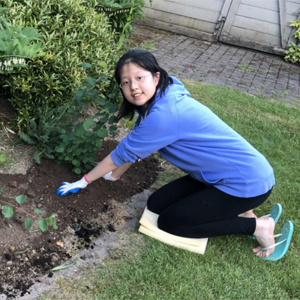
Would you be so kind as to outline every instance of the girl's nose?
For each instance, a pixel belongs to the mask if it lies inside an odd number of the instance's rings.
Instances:
[[[135,90],[138,86],[137,82],[134,80],[133,79],[130,83],[130,86],[132,90]]]

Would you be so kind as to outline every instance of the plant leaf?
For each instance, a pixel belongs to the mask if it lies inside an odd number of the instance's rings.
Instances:
[[[20,131],[19,135],[21,139],[27,143],[27,144],[32,145],[36,144],[36,142],[27,135],[25,133],[21,132]]]
[[[65,147],[59,147],[55,148],[55,151],[59,153],[63,153],[65,149],[63,148]]]
[[[3,211],[4,218],[10,218],[13,214],[13,208],[9,206],[5,205]]]
[[[87,77],[85,81],[85,84],[89,86],[94,86],[97,81],[98,80],[92,77]]]
[[[72,159],[72,164],[75,166],[80,166],[80,161],[76,159],[74,159],[73,161]]]
[[[47,221],[45,220],[40,219],[39,221],[38,219],[38,223],[40,230],[41,228],[41,231],[45,232],[47,230],[48,224],[47,226]]]
[[[53,227],[55,230],[58,229],[58,228],[55,222],[55,217],[59,216],[57,214],[53,214],[53,215],[47,218],[48,223],[52,226],[53,226]]]
[[[26,200],[26,195],[20,195],[15,198],[15,199],[18,204],[23,204]]]
[[[82,96],[84,95],[84,91],[82,90],[77,90],[75,93],[75,98],[74,96],[75,100],[81,100]]]
[[[102,62],[99,62],[99,64],[103,69],[107,69],[107,65],[104,61],[100,61]]]
[[[30,227],[31,229],[32,224],[32,220],[29,218],[28,217],[25,221],[25,227],[29,232]]]
[[[97,133],[100,138],[104,138],[108,135],[108,131],[105,129],[99,129]]]
[[[88,68],[92,67],[92,65],[88,63],[83,63],[82,66],[84,68]]]
[[[64,265],[56,267],[52,269],[51,270],[51,271],[55,271],[67,268],[75,264],[78,259],[78,257],[77,257],[74,262],[68,265]]]
[[[94,122],[93,120],[89,119],[87,120],[83,123],[84,130],[85,129],[87,130],[93,127],[95,123]]]
[[[81,174],[82,171],[80,167],[79,169],[78,167],[72,170],[77,174]]]
[[[43,214],[46,212],[38,209],[34,209],[34,212],[38,214]]]

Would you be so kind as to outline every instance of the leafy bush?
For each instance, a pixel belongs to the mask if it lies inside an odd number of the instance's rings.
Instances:
[[[87,6],[82,5],[82,0],[45,0],[41,1],[29,0],[0,0],[0,5],[10,8],[5,16],[10,23],[23,27],[34,27],[42,34],[41,38],[46,55],[26,61],[27,65],[17,73],[6,77],[4,87],[9,89],[11,103],[17,110],[19,115],[17,124],[22,130],[33,119],[37,120],[38,115],[60,106],[64,103],[67,104],[73,102],[74,94],[79,85],[87,76],[98,77],[107,79],[98,82],[99,93],[104,94],[110,83],[117,58],[116,45],[112,31],[105,14],[96,12],[92,2]],[[80,67],[84,62],[91,63],[93,67],[88,70]]]
[[[285,60],[289,61],[293,63],[300,63],[300,43],[299,45],[300,39],[300,20],[293,20],[295,21],[290,21],[290,26],[293,27],[297,28],[297,29],[294,34],[294,36],[297,40],[297,44],[293,43],[290,44],[289,49],[289,50],[285,52],[286,56],[285,55]]]
[[[101,95],[96,87],[99,82],[106,80],[105,78],[96,79],[92,77],[87,77],[85,81],[76,92],[72,103],[65,104],[56,109],[49,110],[45,115],[40,112],[38,124],[35,120],[31,120],[26,133],[20,133],[21,139],[27,143],[36,146],[37,149],[34,155],[34,159],[38,164],[42,155],[52,159],[56,159],[59,163],[63,162],[67,162],[73,165],[73,171],[78,174],[82,173],[92,168],[96,158],[96,152],[101,150],[102,144],[102,140],[109,134],[113,136],[117,127],[113,125],[116,118],[113,114],[117,111],[117,106],[109,102]],[[92,101],[96,106],[92,107],[98,111],[91,115],[84,115],[85,110],[89,108],[89,103]],[[83,121],[77,121],[80,116]],[[90,67],[89,63],[84,66]]]

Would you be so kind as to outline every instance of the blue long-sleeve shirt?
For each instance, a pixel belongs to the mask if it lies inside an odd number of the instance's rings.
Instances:
[[[266,158],[241,136],[225,123],[208,108],[192,98],[181,82],[172,76],[174,83],[169,85],[162,97],[157,94],[155,99],[149,106],[145,117],[140,115],[132,132],[120,142],[116,149],[110,154],[115,165],[120,166],[128,162],[134,163],[137,159],[142,159],[157,151],[168,161],[187,173],[195,179],[217,188],[231,195],[239,197],[254,197],[265,193],[270,190],[275,183],[273,170]]]

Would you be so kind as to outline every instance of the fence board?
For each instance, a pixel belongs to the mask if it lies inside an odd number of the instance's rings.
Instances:
[[[278,24],[275,24],[258,20],[237,16],[236,16],[233,23],[233,26],[241,28],[248,29],[249,31],[260,32],[265,33],[271,35],[280,35],[280,28]],[[242,34],[238,34],[238,36],[242,36]]]
[[[182,16],[189,17],[194,19],[198,19],[206,21],[217,22],[217,20],[219,16],[219,12],[210,10],[206,10],[198,7],[194,7],[192,8],[183,4],[175,3],[171,5],[166,6],[167,2],[158,2],[153,9],[149,8],[146,8],[154,11],[158,11],[165,12],[171,15],[173,14],[177,16],[177,18],[181,18]]]
[[[180,25],[186,27],[204,31],[207,32],[213,33],[215,28],[215,23],[206,21],[204,20],[196,19],[192,19],[188,17],[182,16],[178,17],[177,15],[171,14],[167,12],[161,11],[151,10],[148,12],[146,8],[147,14],[147,18],[168,23],[168,22],[175,25]],[[148,20],[147,23],[151,24],[151,20]]]
[[[300,8],[300,1],[297,3],[292,2],[288,1],[286,3],[286,10],[287,14],[293,15],[297,15],[297,13],[293,13],[296,11],[299,12]]]
[[[237,12],[237,15],[260,20],[278,24],[279,22],[279,15],[277,11],[261,8],[244,4],[241,4]]]
[[[223,4],[225,0],[212,0],[208,1],[186,0],[154,0],[152,4],[154,8],[157,4],[161,3],[166,3],[164,5],[168,5],[178,4],[182,4],[185,6],[195,7],[207,10],[211,10],[220,12],[223,6]],[[170,2],[168,3],[165,2]]]
[[[251,6],[262,8],[275,11],[279,11],[278,2],[278,0],[265,0],[267,1],[261,0],[241,0],[241,3],[244,4]]]
[[[276,45],[280,45],[280,37],[275,35],[269,35],[262,32],[255,32],[255,31],[242,28],[233,26],[231,30],[230,35],[238,38],[240,37],[249,40],[251,40],[253,44],[258,42],[262,44]]]

